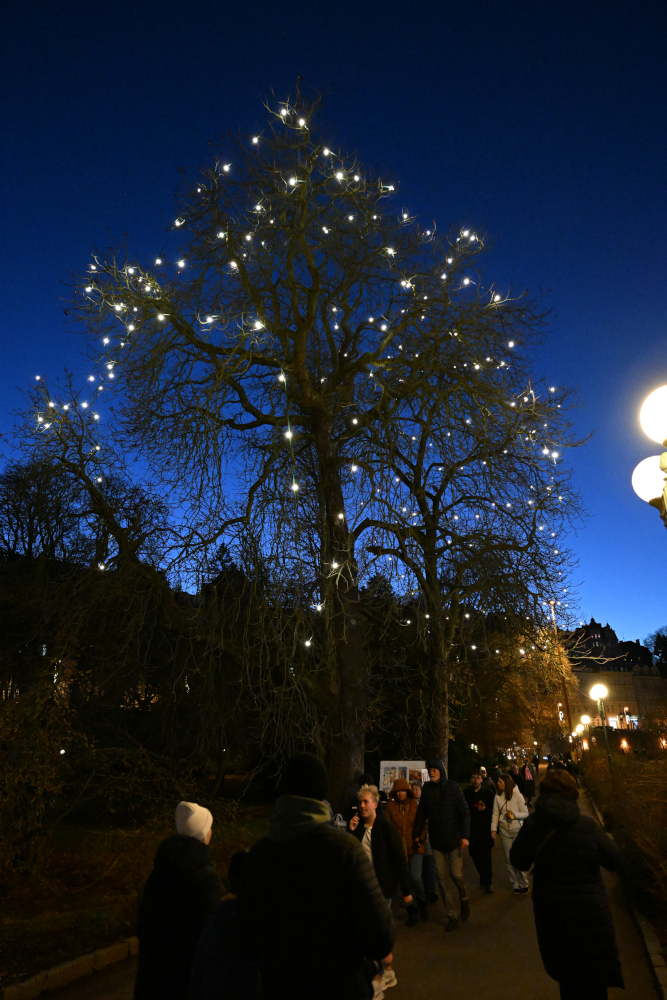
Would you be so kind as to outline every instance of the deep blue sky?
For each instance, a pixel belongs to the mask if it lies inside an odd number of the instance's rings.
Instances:
[[[583,406],[577,417],[581,436],[595,430],[593,440],[571,458],[591,518],[571,542],[577,555],[582,616],[609,621],[622,638],[638,639],[667,622],[663,569],[667,536],[656,512],[633,496],[630,475],[639,459],[660,452],[638,429],[637,410],[646,393],[667,380],[667,249],[667,7],[662,0],[560,0],[552,4],[521,0],[316,3],[312,0],[175,2],[9,0],[4,6],[0,57],[2,140],[0,144],[1,233],[0,276],[0,430],[11,427],[10,411],[37,373],[54,377],[67,365],[82,373],[81,343],[62,315],[68,272],[82,269],[92,248],[128,232],[130,246],[148,255],[162,248],[182,165],[189,170],[207,161],[207,142],[230,130],[250,131],[263,122],[262,96],[286,96],[299,74],[306,85],[325,92],[333,139],[401,180],[401,202],[425,219],[488,230],[497,244],[487,271],[496,281],[547,293],[555,318],[535,366],[537,376],[580,386]]]

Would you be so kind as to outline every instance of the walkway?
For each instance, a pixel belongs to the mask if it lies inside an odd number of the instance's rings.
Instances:
[[[535,935],[530,896],[515,896],[511,893],[502,851],[498,846],[494,851],[494,895],[486,895],[479,887],[475,869],[467,855],[464,864],[464,874],[471,891],[471,918],[458,932],[444,934],[445,915],[441,902],[431,908],[431,918],[428,923],[409,928],[402,926],[403,914],[394,952],[398,986],[387,991],[387,1000],[558,1000],[558,986],[543,970]],[[625,991],[610,989],[610,1000],[658,1000],[642,944],[629,913],[616,875],[604,873],[611,903],[626,986]],[[49,994],[55,1000],[131,1000],[137,959],[130,959]],[[593,815],[586,795],[582,792],[580,803],[582,812]]]

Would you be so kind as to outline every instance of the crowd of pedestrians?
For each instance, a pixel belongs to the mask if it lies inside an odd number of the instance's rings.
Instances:
[[[618,850],[597,823],[578,812],[578,778],[563,758],[550,761],[532,812],[539,769],[536,759],[513,764],[508,770],[475,768],[465,790],[447,776],[442,760],[428,760],[428,782],[395,781],[386,802],[370,775],[357,774],[338,805],[344,830],[335,824],[328,797],[328,773],[314,755],[300,754],[287,762],[277,803],[269,821],[268,832],[249,852],[238,852],[229,860],[227,895],[211,863],[212,814],[195,803],[180,802],[176,810],[176,834],[161,843],[141,901],[138,923],[139,955],[134,1000],[311,1000],[378,1000],[399,981],[392,954],[395,932],[392,906],[400,897],[410,928],[429,919],[428,906],[441,898],[446,912],[445,932],[455,931],[471,916],[470,899],[463,873],[463,855],[467,848],[485,893],[493,893],[493,847],[500,839],[512,892],[519,896],[529,894],[529,871],[533,877],[533,902],[538,944],[547,973],[559,983],[562,1000],[603,1000],[609,986],[623,986],[613,926],[599,866],[615,870],[619,863]]]

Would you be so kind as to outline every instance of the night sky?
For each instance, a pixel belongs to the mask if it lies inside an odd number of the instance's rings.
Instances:
[[[296,80],[324,94],[331,141],[359,153],[364,163],[397,177],[402,205],[426,222],[474,226],[496,244],[486,274],[499,284],[544,293],[554,319],[535,361],[535,374],[554,384],[579,385],[582,405],[576,416],[580,436],[595,432],[586,446],[568,455],[590,517],[569,542],[580,560],[572,582],[578,585],[582,619],[609,621],[621,638],[638,639],[667,622],[663,565],[667,536],[657,513],[633,494],[629,479],[637,461],[660,450],[638,428],[637,409],[648,391],[667,382],[667,138],[667,5],[661,0],[529,2],[510,0],[331,3],[301,2],[102,2],[8,0],[0,29],[1,121],[0,430],[9,432],[20,393],[39,373],[55,379],[66,367],[87,375],[81,340],[64,317],[69,274],[84,269],[92,249],[124,238],[137,256],[154,255],[165,248],[181,166],[189,173],[207,162],[217,135],[264,125],[263,97],[287,97]]]

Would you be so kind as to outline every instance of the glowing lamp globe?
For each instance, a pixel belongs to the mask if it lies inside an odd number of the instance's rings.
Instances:
[[[590,717],[587,715],[582,715],[581,718],[581,722],[585,725],[591,724],[590,723]]]
[[[607,697],[608,691],[605,685],[601,684],[595,684],[590,690],[590,696],[594,699],[598,701],[602,700]]]
[[[638,463],[632,475],[632,486],[636,494],[643,500],[647,502],[661,497],[665,483],[665,473],[660,469],[660,456],[652,456]]]
[[[667,438],[667,384],[651,392],[642,405],[639,416],[641,426],[647,436],[658,443],[663,444]]]
[[[584,731],[584,725],[580,724],[579,724],[575,727],[577,733],[580,734]]]

